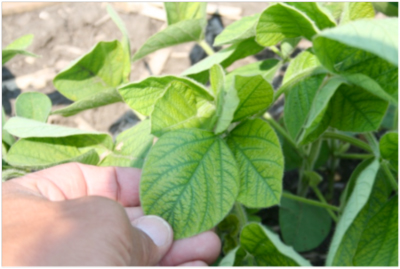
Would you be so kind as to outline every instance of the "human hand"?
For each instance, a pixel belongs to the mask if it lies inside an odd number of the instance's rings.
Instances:
[[[2,186],[3,204],[2,218],[3,222],[3,233],[2,248],[3,266],[16,265],[20,266],[33,265],[37,266],[52,265],[137,265],[141,266],[154,265],[176,266],[181,265],[205,266],[213,262],[219,255],[221,244],[217,235],[211,230],[190,238],[173,241],[173,232],[167,222],[156,216],[144,216],[139,199],[139,183],[141,170],[132,168],[108,167],[98,167],[74,163],[69,163],[43,170],[5,182]]]

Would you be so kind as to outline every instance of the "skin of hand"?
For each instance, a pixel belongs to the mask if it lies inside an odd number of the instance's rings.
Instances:
[[[67,266],[104,265],[112,266],[123,265],[149,266],[153,265],[178,266],[205,266],[215,261],[220,252],[221,244],[217,235],[211,230],[190,238],[173,241],[173,231],[166,221],[156,216],[144,216],[139,199],[139,184],[141,170],[133,168],[109,167],[99,167],[74,163],[68,163],[33,173],[2,183],[2,266],[30,266],[63,265]]]

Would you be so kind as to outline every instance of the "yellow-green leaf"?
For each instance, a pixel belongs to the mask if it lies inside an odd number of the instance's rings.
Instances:
[[[35,120],[42,122],[46,122],[51,110],[52,104],[50,98],[46,95],[42,93],[38,92],[27,92],[19,95],[16,100],[15,106],[16,112],[16,116],[22,117]]]
[[[374,9],[372,3],[368,2],[346,2],[344,5],[344,9],[341,16],[340,23],[340,24],[344,24],[353,21],[361,19],[374,18],[375,14]]]
[[[168,25],[171,25],[181,21],[195,19],[206,19],[206,12],[207,2],[164,2],[167,17]]]

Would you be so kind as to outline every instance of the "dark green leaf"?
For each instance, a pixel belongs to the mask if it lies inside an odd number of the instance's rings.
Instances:
[[[398,2],[372,2],[373,5],[376,10],[388,16],[393,16],[398,17]]]
[[[252,255],[253,255],[258,266],[311,266],[311,264],[296,252],[294,251],[292,247],[289,247],[282,242],[277,234],[275,234],[262,225],[254,223],[250,223],[243,228],[240,237],[240,243],[243,248]]]
[[[325,209],[296,201],[282,197],[279,213],[279,222],[284,242],[289,245],[293,246],[296,251],[302,252],[312,250],[322,243],[322,241],[326,238],[330,231],[331,225],[331,218]]]
[[[243,247],[237,246],[236,248],[231,250],[220,262],[218,266],[223,267],[241,266],[243,261],[247,254]]]
[[[380,151],[381,157],[389,161],[392,167],[397,171],[398,171],[398,133],[396,132],[388,132],[380,139],[379,144]]]
[[[226,216],[232,207],[237,196],[239,187],[239,176],[235,160],[229,149],[223,141],[212,133],[196,129],[182,129],[177,131],[170,132],[162,136],[152,148],[144,164],[140,187],[141,199],[141,204],[145,213],[159,215],[170,223],[174,231],[175,239],[189,237],[212,228]]]

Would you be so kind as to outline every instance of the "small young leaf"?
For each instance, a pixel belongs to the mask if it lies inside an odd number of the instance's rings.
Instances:
[[[133,56],[132,61],[136,61],[157,50],[168,47],[192,41],[200,41],[204,34],[204,30],[207,22],[203,19],[194,19],[190,20],[184,20],[168,26],[167,28],[155,34],[148,39],[145,43]]]
[[[247,207],[267,207],[279,204],[282,190],[283,162],[282,151],[277,137],[273,129],[267,123],[260,119],[256,119],[245,121],[232,130],[227,138],[227,143],[234,154],[239,166],[241,184],[239,194],[237,200]]]
[[[317,26],[320,30],[322,30],[326,28],[334,27],[336,26],[336,22],[335,22],[333,17],[329,16],[329,13],[325,12],[316,2],[287,2],[288,5],[290,5],[303,12],[313,21],[314,21]]]
[[[302,252],[312,250],[322,243],[322,241],[326,238],[330,231],[331,225],[331,218],[327,212],[326,209],[310,205],[282,197],[281,204],[279,210],[279,222],[284,242],[289,245],[293,246],[296,251]]]
[[[140,184],[141,204],[145,213],[159,215],[170,223],[174,231],[175,239],[189,237],[212,228],[226,216],[232,207],[238,194],[239,180],[237,165],[233,156],[229,149],[221,139],[206,131],[195,129],[183,129],[176,131],[170,132],[162,136],[152,148],[144,165]]]
[[[153,143],[154,136],[150,134],[151,128],[150,124],[150,120],[144,120],[133,127],[126,130],[118,135],[116,139],[114,151],[107,155],[98,166],[110,166],[129,167],[142,168],[143,164],[148,153]]]
[[[375,14],[374,9],[372,3],[368,2],[348,2],[344,4],[344,9],[341,17],[340,22],[341,25],[349,22],[365,18],[374,18]]]
[[[214,100],[213,92],[208,90],[202,85],[191,79],[172,76],[165,76],[161,77],[150,77],[138,82],[126,84],[120,87],[118,90],[122,97],[125,103],[127,103],[130,108],[146,116],[150,115],[153,110],[154,105],[159,98],[163,95],[167,87],[171,82],[175,81],[179,81],[186,84],[191,87],[191,89],[195,91],[196,95],[210,101]]]
[[[329,125],[342,131],[357,132],[363,132],[374,131],[378,129],[388,106],[388,102],[380,99],[361,88],[354,86],[342,85],[337,89],[330,102],[329,109],[332,116]]]
[[[124,81],[124,75],[126,72],[125,64],[120,64],[125,61],[125,53],[123,48],[119,41],[115,40],[110,42],[100,42],[87,54],[73,62],[70,67],[67,68],[56,76],[53,81],[54,85],[63,95],[72,100],[76,101],[106,90],[114,89]]]
[[[398,133],[396,132],[388,132],[380,139],[379,144],[381,157],[389,161],[392,167],[397,171],[398,171]]]
[[[53,115],[57,114],[66,117],[74,115],[82,111],[99,107],[106,105],[111,104],[122,101],[122,98],[116,89],[112,88],[107,90],[107,89],[89,96],[81,99],[77,101],[66,107],[56,110],[50,113]]]
[[[27,172],[26,171],[12,168],[10,169],[2,170],[2,182],[7,181],[7,180],[19,177],[21,177],[27,174]]]
[[[229,126],[233,120],[234,114],[239,104],[239,99],[236,88],[231,85],[225,84],[224,71],[220,65],[214,65],[210,70],[210,77],[211,85],[217,97],[217,105],[215,117],[216,117],[216,124],[214,130],[215,133],[218,134],[226,130]]]
[[[321,65],[317,57],[313,54],[311,50],[306,50],[302,52],[291,61],[285,73],[282,83],[284,84],[286,83],[300,74],[306,71],[319,66]]]
[[[214,46],[218,46],[226,44],[231,44],[239,42],[256,35],[256,28],[258,20],[261,14],[259,13],[253,15],[244,17],[239,20],[234,22],[226,27],[215,39]]]
[[[246,65],[237,68],[232,71],[226,75],[225,80],[225,85],[234,85],[234,78],[236,75],[247,76],[252,76],[261,75],[268,83],[272,84],[273,79],[276,73],[282,65],[280,61],[276,59],[268,59],[263,61],[259,61]]]
[[[38,92],[26,92],[19,95],[16,100],[15,106],[16,112],[16,116],[31,119],[42,122],[46,122],[51,110],[52,104],[50,98],[46,95],[42,93]]]
[[[207,129],[208,119],[210,119],[215,112],[215,107],[204,99],[201,99],[197,97],[194,90],[186,84],[179,81],[173,81],[169,86],[163,96],[158,99],[154,106],[154,110],[151,115],[151,133],[157,136],[160,136],[167,132],[183,128],[203,128]]]
[[[254,38],[250,38],[234,44],[227,48],[223,49],[212,55],[206,58],[184,71],[181,75],[186,76],[200,73],[204,71],[208,71],[213,65],[218,64],[225,68],[232,64],[235,61],[260,52],[263,48],[254,41]],[[208,76],[207,72],[205,75]]]
[[[167,16],[168,25],[171,25],[181,21],[195,19],[206,19],[206,12],[207,2],[164,2],[164,4]]]
[[[301,37],[297,37],[295,38],[288,38],[284,39],[281,43],[281,53],[283,57],[283,59],[288,59],[293,52],[295,51],[296,47],[301,40]],[[297,59],[297,56],[296,57]]]
[[[234,115],[234,121],[239,121],[256,114],[264,111],[272,104],[274,91],[272,86],[260,75],[248,77],[237,75],[235,77],[235,86],[240,101],[238,106]]]
[[[243,228],[240,237],[240,243],[243,248],[252,255],[253,255],[258,266],[311,266],[311,264],[291,248],[286,245],[280,240],[278,235],[270,231],[265,227],[256,223],[250,223]]]
[[[92,131],[86,131],[78,129],[72,128],[56,125],[48,124],[34,120],[18,117],[11,117],[6,123],[3,128],[13,135],[21,138],[36,137],[63,137],[77,135],[91,135],[106,136],[110,138],[109,134]]]
[[[278,3],[270,6],[264,11],[262,13],[258,21],[256,29],[256,41],[261,45],[265,47],[275,45],[284,39],[298,37],[302,36],[310,40],[318,31],[315,23],[302,12],[293,7],[283,3]]]
[[[34,57],[38,57],[38,56],[25,50],[27,47],[31,45],[34,36],[31,34],[29,34],[19,38],[11,43],[6,48],[2,50],[2,65],[3,65],[13,58],[15,56],[18,54]]]

